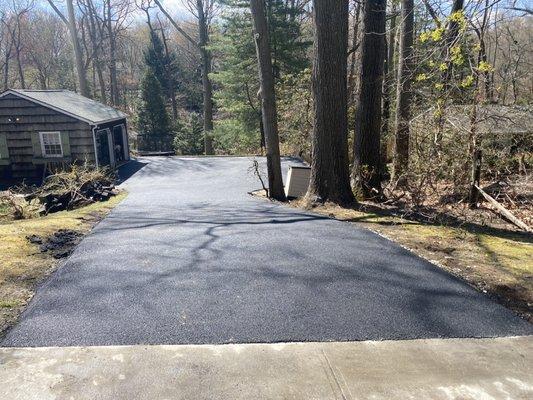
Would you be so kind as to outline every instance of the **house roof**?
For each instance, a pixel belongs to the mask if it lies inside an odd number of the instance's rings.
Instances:
[[[16,89],[11,89],[0,94],[0,97],[11,94],[21,97],[75,118],[91,124],[99,124],[116,120],[126,118],[126,114],[112,107],[103,104],[68,90],[56,89],[58,90],[38,90]]]

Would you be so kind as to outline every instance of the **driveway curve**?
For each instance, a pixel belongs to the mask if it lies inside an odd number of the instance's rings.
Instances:
[[[487,337],[532,334],[532,326],[454,277],[397,245],[365,229],[252,197],[246,193],[258,187],[258,183],[248,171],[252,160],[248,158],[189,158],[169,157],[138,159],[122,170],[122,174],[135,173],[122,184],[129,192],[128,197],[82,241],[68,260],[41,286],[17,325],[6,336],[1,346],[44,346],[230,343],[369,340],[456,337]],[[285,169],[291,160],[284,160]]]

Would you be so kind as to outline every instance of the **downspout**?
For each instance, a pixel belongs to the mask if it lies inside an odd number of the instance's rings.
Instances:
[[[93,142],[95,153],[95,159],[96,167],[98,170],[99,166],[98,155],[97,151],[96,138],[96,131],[97,125],[92,125]]]

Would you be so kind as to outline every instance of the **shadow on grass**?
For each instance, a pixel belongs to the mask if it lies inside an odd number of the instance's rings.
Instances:
[[[370,204],[363,204],[359,206],[352,208],[355,211],[365,213],[364,215],[343,219],[349,222],[363,222],[386,226],[399,226],[423,224],[423,225],[439,227],[442,226],[453,228],[460,228],[472,234],[478,235],[480,234],[526,243],[533,244],[533,234],[526,232],[521,232],[483,225],[478,223],[466,221],[454,215],[437,210],[431,207],[426,207],[408,211],[400,208],[384,209],[378,206]],[[384,220],[381,218],[394,218],[398,220]]]

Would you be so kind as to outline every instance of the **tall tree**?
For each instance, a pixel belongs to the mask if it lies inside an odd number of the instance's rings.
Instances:
[[[172,145],[169,133],[170,129],[170,121],[166,109],[161,86],[153,71],[149,68],[147,68],[140,85],[140,102],[138,112],[137,126],[151,150],[162,151],[171,151]]]
[[[355,122],[354,161],[352,175],[353,185],[361,187],[365,196],[370,197],[381,193],[381,184],[382,170],[380,155],[380,135],[381,131],[383,68],[385,53],[386,0],[368,0],[364,2],[363,19],[363,36],[361,46],[361,85]]]
[[[411,86],[413,75],[414,60],[413,55],[414,27],[414,0],[402,0],[401,7],[401,32],[399,50],[399,57],[397,87],[396,121],[395,126],[395,150],[393,170],[393,174],[395,178],[401,178],[408,166],[409,150],[409,140],[410,132],[409,123],[411,115],[411,105],[412,99]]]
[[[253,20],[254,30],[254,36],[256,47],[259,71],[261,94],[261,100],[262,118],[265,135],[267,166],[269,186],[268,195],[272,198],[279,200],[285,200],[285,194],[283,188],[280,157],[277,118],[276,101],[269,35],[264,0],[251,0],[250,3]]]
[[[73,50],[73,56],[80,94],[89,98],[90,94],[89,87],[87,79],[86,70],[83,59],[83,55],[80,42],[78,35],[76,20],[73,3],[73,0],[66,0],[67,6],[67,14],[68,18],[61,12],[52,0],[47,0],[49,4],[55,12],[65,24],[68,28],[69,33],[71,38],[71,42]]]
[[[264,140],[261,130],[261,109],[256,94],[259,90],[259,80],[257,72],[256,50],[253,38],[249,33],[252,29],[252,19],[248,4],[244,8],[242,0],[226,1],[224,10],[220,16],[220,29],[212,36],[211,47],[217,61],[216,71],[212,73],[212,81],[216,83],[214,94],[218,112],[226,117],[222,120],[218,120],[216,126],[217,142],[222,149],[230,149],[230,151],[255,151]],[[310,64],[307,52],[311,42],[301,28],[302,11],[294,6],[279,0],[265,2],[271,45],[271,52],[277,95],[283,82],[304,72]],[[278,122],[283,122],[278,103]]]
[[[86,71],[83,60],[83,56],[78,36],[74,8],[73,4],[73,0],[67,0],[68,26],[71,38],[74,54],[74,58],[78,80],[80,94],[87,97],[90,97],[89,87],[86,75]],[[53,4],[51,0],[49,0],[50,4]]]
[[[461,18],[457,18],[462,15],[464,7],[464,0],[453,0],[443,42],[443,45],[441,50],[444,61],[444,67],[441,72],[441,79],[443,87],[436,102],[437,110],[435,117],[437,128],[435,134],[433,151],[436,156],[440,155],[442,144],[444,125],[444,118],[446,105],[448,96],[452,91],[452,81],[454,66],[454,57],[452,49],[457,48],[456,45],[460,37],[461,23],[460,25]],[[440,27],[440,23],[436,24]]]
[[[171,52],[155,30],[151,28],[150,31],[150,44],[144,55],[146,65],[151,68],[162,86],[166,98],[170,101],[172,108],[172,116],[175,121],[177,118],[177,106],[175,98],[175,93],[177,69],[175,54]]]
[[[117,60],[116,37],[116,33],[114,29],[114,21],[115,17],[112,2],[111,0],[105,0],[104,20],[108,38],[109,64],[110,88],[110,95],[112,105],[119,105],[119,93],[117,71]]]
[[[212,138],[213,124],[213,101],[212,84],[209,75],[211,73],[212,65],[211,51],[208,47],[209,43],[209,17],[208,13],[209,7],[212,7],[212,2],[203,0],[196,0],[196,8],[198,20],[199,40],[199,45],[202,62],[202,74],[203,96],[204,108],[203,106],[204,118],[204,146],[206,155],[214,154]]]
[[[347,134],[348,130],[347,115],[347,63],[348,33],[348,2],[343,0],[314,0],[314,20],[315,24],[313,70],[314,120],[312,157],[311,168],[311,178],[307,196],[308,201],[319,202],[331,201],[343,205],[347,205],[355,201],[350,185],[349,175]]]
[[[99,93],[100,100],[104,103],[107,103],[106,85],[103,68],[103,53],[104,55],[103,46],[104,41],[103,34],[103,26],[96,9],[93,0],[78,0],[78,7],[83,14],[83,19],[85,22],[87,34],[90,44],[92,55],[93,74],[94,80],[98,79]],[[96,82],[92,85],[96,87]]]
[[[386,139],[390,129],[391,101],[396,72],[394,69],[396,34],[396,21],[397,17],[396,2],[393,1],[391,5],[391,9],[389,13],[388,39],[386,41],[385,46],[386,56],[384,64],[383,105],[382,128],[382,139]],[[382,159],[386,161],[387,143],[382,144]]]
[[[199,42],[197,43],[176,21],[164,8],[159,0],[153,0],[162,12],[169,20],[176,30],[190,43],[200,52],[202,61],[201,65],[202,73],[204,129],[204,148],[205,154],[213,154],[214,152],[212,141],[213,121],[213,113],[212,84],[209,76],[212,66],[211,53],[208,48],[209,42],[209,22],[213,12],[213,0],[187,0],[192,12],[195,8],[194,14],[198,20]]]

